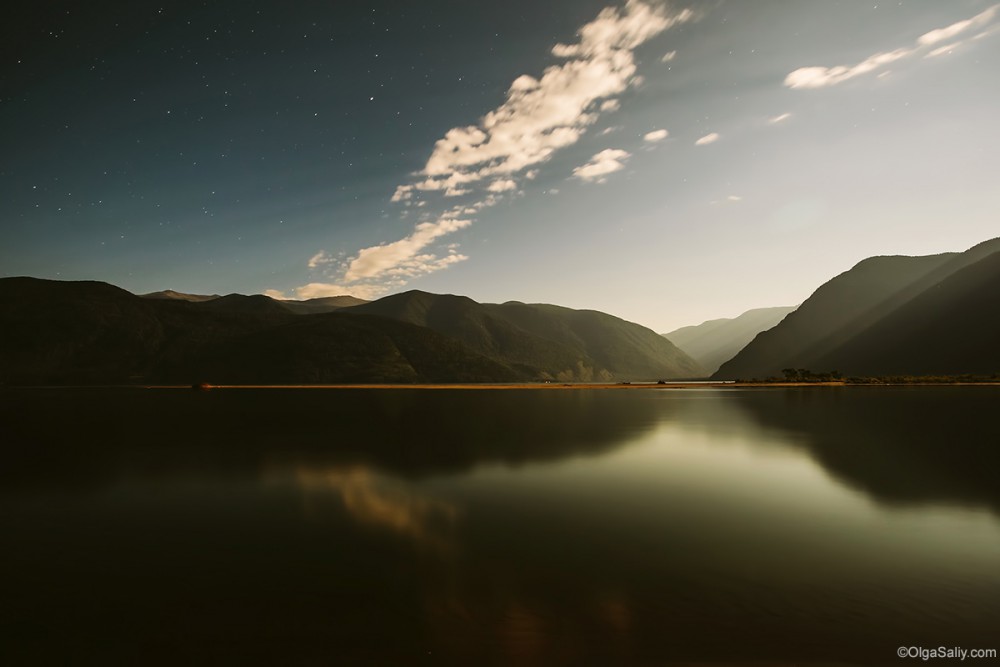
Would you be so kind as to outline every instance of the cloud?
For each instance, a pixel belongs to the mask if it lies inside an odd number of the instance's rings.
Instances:
[[[629,153],[620,149],[606,149],[594,155],[589,162],[573,170],[573,176],[588,182],[604,182],[607,175],[618,171],[624,168],[624,161],[630,157]]]
[[[670,62],[675,58],[677,54],[676,50],[665,53],[661,58],[660,61],[665,63]]]
[[[307,264],[310,269],[314,269],[326,264],[328,264],[334,261],[326,252],[321,250],[313,256],[310,259]]]
[[[653,142],[653,143],[661,141],[667,137],[669,133],[666,129],[660,129],[658,130],[652,131],[645,134],[643,138],[647,142]]]
[[[494,180],[488,187],[488,191],[496,193],[509,191],[517,189],[517,184],[514,180],[508,179]]]
[[[922,35],[917,39],[920,46],[932,46],[941,42],[951,39],[972,28],[985,25],[992,21],[996,15],[1000,5],[994,5],[974,17],[954,23],[944,28],[936,29],[928,32]]]
[[[436,145],[422,172],[432,181],[456,178],[468,183],[500,175],[508,176],[548,160],[555,151],[577,142],[588,127],[597,120],[603,103],[635,83],[636,67],[633,52],[640,45],[674,25],[691,20],[695,16],[690,9],[669,15],[663,7],[636,0],[629,0],[622,9],[607,7],[592,21],[578,30],[579,42],[575,44],[558,44],[551,50],[555,56],[569,59],[565,63],[547,68],[539,79],[523,74],[510,85],[505,103],[482,117],[478,124],[450,129]],[[613,102],[605,111],[616,108]]]
[[[409,200],[412,198],[412,191],[415,187],[411,185],[399,185],[396,189],[391,199],[392,202],[397,202]]]
[[[768,121],[771,124],[776,124],[781,123],[786,120],[790,118],[793,114],[786,112],[769,118]]]
[[[340,267],[340,278],[332,286],[396,287],[413,277],[439,271],[468,258],[453,245],[443,251],[432,248],[440,238],[472,224],[469,211],[478,212],[497,204],[505,195],[517,191],[519,181],[537,176],[538,166],[550,160],[557,151],[577,143],[601,115],[620,109],[619,95],[641,83],[634,54],[637,48],[673,26],[693,20],[696,14],[688,9],[675,11],[659,0],[626,0],[624,6],[603,8],[594,20],[579,28],[575,43],[554,45],[550,53],[563,61],[545,68],[539,76],[524,74],[512,80],[503,102],[472,124],[450,128],[435,144],[423,168],[408,182],[397,186],[390,201],[408,206],[425,206],[426,199],[413,200],[419,192],[438,192],[445,197],[474,196],[477,200],[448,208],[434,222],[422,221],[403,239],[361,249]],[[621,169],[629,153],[612,150],[597,154],[595,160],[573,171],[582,180],[600,180],[604,174]]]
[[[728,195],[726,200],[733,202],[738,202],[742,200],[742,196],[736,195]]]
[[[696,146],[708,145],[717,141],[721,138],[720,134],[714,132],[701,137],[695,143]]]
[[[943,28],[932,30],[920,36],[913,46],[896,49],[892,51],[876,53],[854,65],[839,65],[832,67],[813,66],[796,69],[786,76],[784,83],[788,88],[820,88],[834,85],[881,68],[889,64],[911,56],[924,49],[954,38],[967,31],[990,23],[996,16],[1000,5],[995,5],[971,18],[957,22]],[[929,55],[937,55],[946,52],[939,47]],[[962,43],[957,41],[952,47]]]
[[[373,278],[398,268],[404,269],[407,276],[411,277],[439,269],[461,260],[454,260],[441,264],[438,257],[428,254],[422,254],[421,251],[440,237],[471,225],[472,221],[448,218],[442,218],[434,222],[419,223],[411,234],[398,241],[361,249],[350,262],[344,275],[344,279],[351,283]]]

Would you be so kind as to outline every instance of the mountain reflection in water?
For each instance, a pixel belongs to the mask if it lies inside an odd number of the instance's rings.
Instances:
[[[1000,496],[993,478],[1000,462],[992,436],[995,387],[726,390],[528,391],[414,391],[252,390],[197,392],[158,390],[3,390],[0,426],[6,464],[0,468],[0,526],[10,545],[0,557],[4,578],[2,663],[395,664],[554,664],[815,662],[895,665],[898,645],[990,646],[1000,625]]]

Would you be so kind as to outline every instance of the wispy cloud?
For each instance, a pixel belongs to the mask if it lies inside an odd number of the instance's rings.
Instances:
[[[813,66],[796,69],[787,75],[784,82],[788,88],[819,88],[832,86],[879,69],[899,60],[910,57],[922,50],[952,39],[971,30],[988,24],[993,21],[1000,9],[1000,5],[995,5],[971,18],[956,22],[946,27],[932,30],[920,36],[912,46],[900,48],[891,51],[876,53],[853,65],[839,65],[831,67]],[[961,41],[949,45],[949,49],[938,47],[929,55],[939,55],[962,43]]]
[[[573,176],[585,181],[603,183],[607,175],[622,170],[625,162],[631,155],[626,151],[619,149],[606,149],[596,154],[585,164],[573,169]]]
[[[517,189],[517,183],[511,179],[500,179],[492,182],[487,188],[489,192],[497,193],[511,191]]]
[[[771,124],[776,124],[784,122],[792,116],[792,113],[786,112],[769,118],[768,121]]]
[[[644,141],[654,143],[659,142],[667,138],[669,132],[665,129],[659,129],[646,133],[643,137]]]
[[[513,80],[501,105],[482,116],[476,124],[453,128],[437,141],[425,165],[411,182],[398,185],[390,200],[406,207],[425,205],[426,198],[416,199],[418,193],[437,193],[449,197],[476,197],[461,207],[478,211],[496,204],[506,193],[518,190],[518,180],[535,177],[538,168],[558,151],[576,143],[602,115],[620,109],[620,95],[641,81],[633,52],[641,45],[675,25],[693,20],[696,14],[689,9],[673,11],[657,0],[627,0],[623,6],[604,8],[594,20],[579,28],[576,43],[555,45],[550,53],[564,62],[547,67],[539,77],[524,74]],[[431,248],[444,236],[472,224],[473,218],[455,219],[447,212],[417,225],[409,235],[394,242],[363,248],[342,265],[338,283],[346,286],[383,284],[386,289],[404,284],[406,279],[440,270],[467,258],[452,246],[445,252]],[[584,180],[599,180],[603,175],[620,169],[628,154],[611,152],[611,157],[579,167],[573,174]]]
[[[335,260],[324,251],[320,251],[311,257],[307,264],[310,269],[314,269],[327,264],[331,263]]]
[[[678,51],[674,50],[664,54],[661,58],[660,61],[665,63],[670,62],[676,57]]]
[[[384,273],[397,276],[413,277],[440,269],[465,259],[453,250],[449,250],[449,255],[443,258],[422,251],[438,238],[469,226],[472,222],[467,219],[455,219],[444,217],[434,222],[419,223],[411,234],[398,241],[362,249],[348,264],[344,277],[347,282],[352,283],[376,277]]]
[[[662,7],[637,0],[629,0],[622,9],[608,8],[602,10],[596,19],[579,30],[579,42],[575,44],[558,44],[551,50],[554,56],[569,59],[564,64],[548,67],[540,78],[522,74],[510,85],[505,103],[484,116],[477,125],[454,128],[438,141],[422,172],[429,178],[416,187],[441,189],[457,183],[473,183],[493,176],[514,174],[528,167],[547,161],[555,151],[577,142],[588,127],[596,121],[603,106],[607,112],[618,107],[615,97],[628,89],[636,77],[634,49],[673,25],[693,19],[693,12],[686,9],[670,15]]]
[[[714,132],[703,136],[695,141],[695,145],[699,146],[711,144],[719,140],[722,136],[718,133]]]

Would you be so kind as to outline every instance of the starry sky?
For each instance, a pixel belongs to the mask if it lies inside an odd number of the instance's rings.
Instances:
[[[544,302],[608,312],[662,331],[760,307],[799,304],[820,284],[869,255],[958,251],[1000,234],[1000,6],[987,1],[717,0],[666,3],[648,0],[294,2],[216,0],[211,2],[49,3],[7,11],[0,42],[0,275],[103,280],[137,293],[168,289],[197,293],[260,293],[298,299],[348,293],[367,299],[410,289],[462,294],[484,302]]]

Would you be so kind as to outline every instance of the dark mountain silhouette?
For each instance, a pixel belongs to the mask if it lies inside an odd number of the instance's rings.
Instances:
[[[935,374],[1000,373],[1000,251],[956,272],[920,294],[839,347],[820,358],[816,363],[818,368],[837,368],[848,374],[890,375],[895,374],[931,375]]]
[[[330,314],[296,316],[269,298],[234,295],[203,303],[140,298],[111,285],[97,282],[61,282],[22,278],[0,279],[0,327],[4,332],[4,344],[0,351],[0,382],[11,384],[78,384],[179,382],[248,383],[502,381],[522,380],[522,375],[434,331],[382,318]]]
[[[662,335],[697,361],[709,374],[715,372],[721,364],[733,357],[759,333],[775,326],[796,308],[796,306],[752,309],[734,318],[724,318],[707,321],[699,325],[683,327]]]
[[[257,307],[263,307],[264,300],[270,301],[295,314],[310,314],[332,312],[346,307],[364,304],[369,302],[349,295],[316,298],[305,300],[295,300],[275,299],[262,295],[247,296],[236,294],[232,294],[222,297],[218,294],[212,295],[203,295],[182,293],[171,290],[164,290],[141,295],[142,298],[155,299],[175,300],[200,303],[218,300],[223,300],[223,304],[213,304],[223,309],[246,308],[253,310],[255,306],[250,302],[243,301],[241,305],[237,305],[243,299],[257,299]]]
[[[388,317],[360,310],[378,302],[327,313],[295,315],[281,302],[262,296],[229,295],[201,302],[167,298],[142,298],[101,282],[63,282],[23,278],[0,279],[0,330],[4,330],[4,343],[0,350],[0,384],[216,383],[483,382],[538,380],[550,377],[589,379],[627,372],[634,378],[674,375],[694,362],[663,339],[650,344],[648,330],[601,313],[519,304],[484,306],[468,299],[416,293],[391,297],[386,312],[395,312],[400,302],[417,310],[426,301],[425,317]],[[491,309],[508,313],[508,318],[490,316]],[[455,324],[446,328],[450,315]]]
[[[783,368],[805,368],[821,371],[838,370],[844,373],[878,375],[891,366],[900,373],[919,374],[933,368],[942,373],[995,372],[989,360],[994,357],[984,339],[1000,340],[1000,330],[984,315],[982,319],[973,311],[993,307],[1000,283],[990,277],[989,262],[968,276],[976,275],[981,282],[974,285],[971,277],[951,283],[951,278],[1000,251],[1000,239],[989,240],[964,252],[920,257],[870,257],[822,286],[774,329],[763,332],[712,376],[717,379],[765,377],[780,375]],[[940,333],[951,326],[947,335],[933,339],[906,327],[911,323],[943,316],[954,308],[953,316],[964,322],[981,322],[987,329],[976,332],[945,322],[936,327],[925,326],[919,331]],[[889,366],[874,358],[874,349],[888,351],[907,340],[909,352],[893,351],[894,362]],[[961,363],[953,367],[959,358],[944,349],[950,346],[965,347]],[[937,300],[929,296],[935,292],[939,293]]]
[[[537,377],[558,380],[601,381],[631,379],[646,380],[662,378],[697,377],[705,373],[695,361],[667,340],[646,328],[597,311],[577,310],[550,305],[509,302],[502,304],[481,304],[466,297],[411,291],[348,309],[344,312],[374,314],[426,327],[456,338],[473,350],[529,374],[541,372]]]

